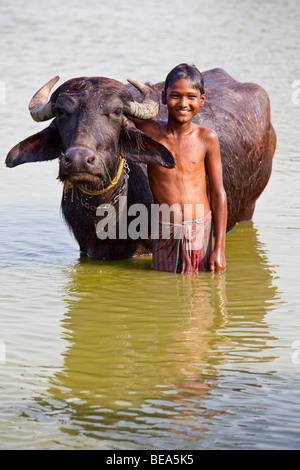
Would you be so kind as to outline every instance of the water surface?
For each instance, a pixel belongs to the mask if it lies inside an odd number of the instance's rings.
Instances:
[[[0,282],[1,286],[0,375],[0,448],[8,449],[299,449],[300,388],[299,321],[299,105],[292,102],[293,82],[299,78],[299,13],[293,1],[245,2],[224,1],[200,2],[195,0],[162,2],[155,0],[142,5],[136,0],[122,3],[112,0],[61,3],[51,0],[42,9],[40,2],[16,0],[12,5],[0,4],[2,82],[6,88],[5,103],[0,105],[0,198]],[[253,220],[236,226],[227,237],[226,253],[228,270],[220,275],[207,273],[185,276],[150,271],[151,257],[117,262],[100,262],[82,257],[60,214],[61,185],[56,181],[58,162],[22,165],[14,169],[5,169],[4,160],[10,148],[24,138],[47,126],[31,121],[27,108],[31,96],[46,81],[59,73],[62,80],[81,75],[104,75],[124,81],[131,76],[140,80],[161,81],[172,67],[182,61],[195,63],[201,70],[222,66],[238,80],[259,82],[270,94],[273,123],[277,133],[278,143],[271,180],[258,202]]]

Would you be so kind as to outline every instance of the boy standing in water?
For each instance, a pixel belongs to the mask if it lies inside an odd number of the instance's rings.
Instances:
[[[176,163],[174,170],[155,165],[148,165],[149,181],[155,204],[161,205],[166,204],[175,208],[168,223],[161,218],[159,222],[159,237],[153,239],[153,256],[152,269],[186,273],[207,270],[221,272],[226,270],[225,249],[225,242],[227,215],[226,193],[223,186],[221,161],[218,137],[213,130],[201,127],[192,121],[205,101],[203,78],[196,66],[181,63],[168,74],[161,100],[168,106],[168,121],[153,120],[143,121],[132,119],[138,128],[165,146],[174,156]],[[206,190],[206,170],[209,180],[211,208],[208,200]],[[215,241],[212,247],[212,221]],[[163,233],[168,233],[167,238]]]

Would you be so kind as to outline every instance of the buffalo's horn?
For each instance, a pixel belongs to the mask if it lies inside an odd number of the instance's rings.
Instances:
[[[32,117],[35,121],[39,122],[44,121],[50,119],[54,116],[52,109],[52,103],[48,101],[49,93],[60,77],[56,76],[50,80],[39,90],[35,94],[31,100],[29,106],[29,110]]]
[[[150,88],[146,85],[136,80],[132,79],[127,79],[129,83],[130,83],[136,88],[140,91],[144,98],[142,103],[135,101],[129,101],[128,106],[125,110],[125,114],[128,114],[134,117],[141,119],[149,119],[154,118],[157,114],[159,110],[159,100],[156,101],[150,98]]]

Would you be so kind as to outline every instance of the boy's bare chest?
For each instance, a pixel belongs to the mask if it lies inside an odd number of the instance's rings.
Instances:
[[[199,143],[199,139],[162,139],[161,143],[167,147],[169,151],[173,154],[177,163],[181,163],[183,165],[199,165],[204,161],[206,152],[205,147],[201,141]]]

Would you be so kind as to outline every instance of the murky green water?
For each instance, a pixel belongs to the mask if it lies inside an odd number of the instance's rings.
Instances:
[[[16,1],[12,5],[0,4],[2,80],[6,87],[5,104],[0,104],[1,160],[0,254],[1,316],[0,341],[0,449],[300,449],[299,260],[299,129],[300,105],[292,102],[293,82],[299,78],[299,15],[294,2],[213,2],[209,5],[195,1],[150,2],[143,6],[134,0],[125,3],[88,0],[82,7],[70,1],[63,4],[64,15],[57,16],[58,1],[51,0],[42,12],[38,1]],[[273,121],[279,139],[271,181],[257,206],[253,221],[238,225],[226,238],[227,273],[219,275],[207,273],[186,276],[150,271],[151,257],[117,262],[101,262],[80,257],[77,246],[62,221],[59,212],[61,188],[56,179],[57,163],[30,164],[7,170],[3,164],[6,154],[14,144],[44,126],[32,122],[27,111],[28,102],[34,92],[53,75],[60,74],[63,80],[78,75],[105,75],[125,81],[128,76],[155,81],[162,80],[170,68],[183,60],[195,63],[203,70],[220,65],[241,81],[256,81],[266,88],[271,97]]]

